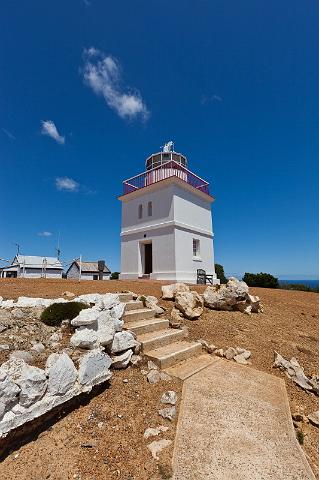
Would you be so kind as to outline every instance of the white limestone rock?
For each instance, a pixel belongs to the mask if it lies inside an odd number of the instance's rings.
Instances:
[[[178,292],[175,296],[175,305],[178,310],[187,318],[192,320],[198,318],[203,312],[204,302],[203,297],[199,295],[196,291],[189,291],[187,292]]]
[[[260,302],[260,298],[257,296],[255,296],[248,294],[248,300],[250,304],[252,313],[259,313],[263,311],[262,306]]]
[[[75,327],[91,325],[95,323],[97,319],[100,314],[99,310],[95,308],[86,308],[88,309],[84,309],[79,312],[78,316],[71,320],[71,325]]]
[[[174,406],[170,406],[172,407],[167,407],[158,411],[159,415],[168,420],[171,421],[175,418],[176,414],[176,407]]]
[[[7,344],[0,344],[0,352],[3,351],[5,351],[10,350],[10,346]]]
[[[0,408],[4,410],[2,414],[3,415],[5,411],[9,410],[14,404],[18,402],[18,395],[20,391],[20,387],[14,382],[12,380],[4,370],[0,367],[0,403],[4,406]]]
[[[5,413],[5,405],[0,399],[0,422]],[[1,380],[0,382],[0,389],[1,387]]]
[[[47,381],[45,373],[42,369],[33,366],[25,365],[22,370],[21,375],[16,381],[21,390],[19,396],[19,403],[24,407],[28,407],[42,398],[45,393],[47,386]]]
[[[72,301],[79,302],[81,302],[87,305],[96,304],[102,301],[103,297],[103,295],[98,293],[94,293],[90,294],[84,294],[77,297]]]
[[[162,291],[162,298],[168,300],[174,300],[177,293],[186,292],[190,290],[189,286],[183,283],[177,283],[168,285],[161,287]]]
[[[153,436],[157,436],[162,432],[166,432],[170,428],[166,426],[158,426],[160,427],[152,428],[147,428],[144,433],[143,435],[145,439],[149,439],[148,438]]]
[[[175,405],[177,401],[177,395],[175,391],[168,391],[164,393],[161,398],[161,403],[166,404]]]
[[[79,365],[78,380],[81,385],[89,385],[93,386],[97,384],[101,383],[109,379],[112,375],[109,369],[112,363],[112,359],[105,353],[104,353],[99,349],[95,349],[83,356],[80,360]]]
[[[172,442],[171,440],[163,439],[162,440],[156,441],[151,442],[147,447],[150,451],[152,455],[152,456],[155,460],[159,460],[159,453],[165,448],[166,448],[172,444]]]
[[[31,350],[34,351],[39,354],[43,353],[45,349],[45,347],[42,342],[34,342],[32,347]]]
[[[118,294],[109,293],[104,295],[103,295],[101,299],[101,306],[104,310],[108,310],[110,309],[114,310],[114,314],[120,319],[123,314],[123,313],[125,305],[120,302]]]
[[[17,350],[11,353],[9,358],[12,359],[19,359],[24,361],[27,363],[32,362],[33,358],[32,354],[26,351],[22,350]]]
[[[121,331],[123,332],[119,332],[115,333],[112,345],[112,353],[117,353],[122,352],[129,349],[134,348],[138,345],[138,343],[135,338],[132,332],[128,331]]]
[[[77,378],[77,371],[70,357],[65,353],[60,354],[52,354],[48,357],[46,367],[46,372],[48,375],[48,394],[53,395],[63,395],[74,386],[75,382]]]
[[[127,350],[127,351],[119,355],[113,357],[112,364],[112,368],[117,369],[125,369],[129,364],[131,360],[133,353],[133,351],[131,350]]]
[[[1,308],[13,308],[14,306],[14,300],[10,299],[8,300],[2,300],[1,304]]]
[[[98,336],[97,332],[87,328],[82,327],[78,329],[77,329],[70,339],[70,345],[75,348],[92,349],[94,349],[99,345]]]
[[[154,369],[155,370],[150,370],[147,375],[147,381],[151,384],[155,384],[159,382],[161,378],[160,376],[160,372],[159,371]]]
[[[111,345],[115,334],[115,321],[112,316],[110,311],[104,311],[99,314],[96,325],[91,328],[95,329],[98,336],[98,341],[102,346],[106,346]]]
[[[231,347],[230,347],[225,351],[224,355],[227,360],[230,360],[234,358],[237,354],[237,352],[235,348]]]
[[[57,343],[61,341],[62,339],[62,334],[59,332],[54,332],[49,338],[49,342],[52,343]]]
[[[249,289],[247,284],[245,282],[237,280],[236,278],[230,278],[226,285],[220,285],[208,286],[204,293],[204,301],[206,306],[212,309],[221,310],[227,310],[225,311],[235,310],[237,304],[241,309],[242,302],[247,300],[248,293]]]

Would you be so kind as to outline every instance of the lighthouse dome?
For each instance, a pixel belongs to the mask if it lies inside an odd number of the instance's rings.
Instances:
[[[146,170],[150,170],[160,166],[168,162],[173,161],[187,168],[188,162],[186,156],[180,153],[174,152],[174,145],[172,141],[165,144],[162,151],[153,154],[146,159]]]

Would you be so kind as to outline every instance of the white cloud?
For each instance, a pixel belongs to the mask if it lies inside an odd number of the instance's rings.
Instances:
[[[48,231],[41,231],[43,232],[38,232],[38,234],[37,235],[41,237],[48,237],[52,236],[52,233]]]
[[[146,121],[149,116],[149,112],[144,102],[140,93],[136,90],[132,91],[127,87],[123,86],[121,80],[121,69],[119,63],[115,58],[106,55],[93,47],[84,51],[84,55],[85,59],[83,75],[85,83],[98,95],[102,95],[109,107],[115,111],[122,119],[133,119],[139,117]]]
[[[65,142],[65,137],[61,136],[58,131],[53,121],[49,120],[45,120],[47,121],[42,121],[42,128],[41,133],[50,137],[54,139],[57,143],[62,144],[66,143]]]
[[[3,133],[11,140],[16,140],[16,138],[11,132],[4,128],[2,128]]]
[[[71,192],[75,192],[79,190],[80,184],[73,179],[68,177],[57,177],[55,180],[55,185],[58,190],[62,191],[62,190]]]
[[[204,105],[210,103],[221,103],[223,102],[223,98],[219,95],[215,94],[211,95],[203,95],[201,98],[201,104]]]

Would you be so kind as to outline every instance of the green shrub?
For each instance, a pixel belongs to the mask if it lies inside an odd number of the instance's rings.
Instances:
[[[79,312],[83,309],[88,308],[88,306],[80,302],[69,302],[65,303],[55,303],[48,307],[42,312],[41,317],[41,321],[47,325],[52,326],[60,326],[62,321],[67,319],[71,320],[78,316]]]
[[[110,278],[112,280],[118,280],[119,278],[119,276],[120,272],[112,272]]]
[[[274,288],[279,288],[279,284],[278,279],[270,274],[261,272],[256,274],[246,272],[242,280],[247,283],[248,287],[253,287]]]
[[[303,445],[304,443],[304,434],[301,430],[297,430],[296,432],[296,436],[298,441],[300,445]]]
[[[304,284],[293,284],[285,283],[285,282],[280,284],[280,288],[283,289],[290,290],[305,291],[309,292],[314,290],[310,288],[310,287]]]
[[[226,284],[228,280],[227,279],[225,276],[224,270],[223,266],[219,264],[215,264],[215,272],[217,276],[217,277],[220,281],[221,284]]]

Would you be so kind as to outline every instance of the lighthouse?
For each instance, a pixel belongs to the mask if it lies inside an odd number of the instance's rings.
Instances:
[[[146,160],[146,167],[144,172],[123,182],[123,192],[119,199],[122,203],[121,246],[121,271],[120,278],[128,280],[143,278],[147,279],[177,281],[192,283],[197,283],[197,270],[203,270],[212,277],[213,283],[219,283],[215,273],[214,260],[213,235],[211,205],[214,200],[209,191],[209,184],[188,169],[188,161],[185,155],[175,152],[173,142],[167,142],[160,152],[150,155]]]

